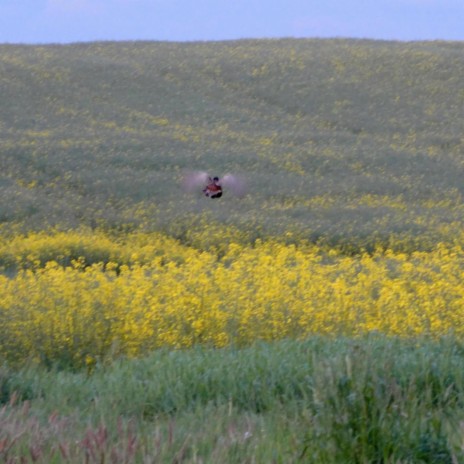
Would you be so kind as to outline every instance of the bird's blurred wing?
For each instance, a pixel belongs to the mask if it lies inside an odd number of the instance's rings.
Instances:
[[[210,181],[210,177],[206,172],[200,171],[189,172],[185,173],[182,179],[182,186],[183,190],[189,193],[193,193],[200,190],[206,186]]]
[[[242,176],[231,174],[226,174],[221,178],[220,183],[222,187],[226,189],[231,191],[234,195],[239,196],[244,196],[247,191],[247,185],[245,180]]]

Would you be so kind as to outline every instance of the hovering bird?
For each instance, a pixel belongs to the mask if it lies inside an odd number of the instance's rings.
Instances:
[[[217,176],[211,176],[207,173],[202,171],[188,172],[183,178],[182,183],[184,190],[190,193],[193,193],[201,191],[205,196],[214,199],[222,197],[223,193],[227,193],[229,192],[236,196],[243,196],[246,192],[245,182],[241,177],[231,174],[227,174],[220,178]]]
[[[205,195],[206,196],[212,198],[220,198],[222,195],[222,187],[219,182],[219,177],[215,176],[215,177],[209,179],[210,181],[208,184],[202,191]]]

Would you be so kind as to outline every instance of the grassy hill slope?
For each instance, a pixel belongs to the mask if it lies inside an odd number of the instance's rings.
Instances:
[[[0,454],[9,462],[107,462],[220,462],[463,462],[463,321],[464,119],[464,43],[405,43],[338,40],[258,40],[215,43],[100,43],[40,46],[0,45],[0,404]],[[184,171],[237,172],[248,178],[249,192],[243,199],[226,194],[218,201],[184,193],[179,185]],[[304,244],[299,247],[254,239],[269,236],[294,243],[304,239],[342,248],[342,253]],[[416,250],[433,247],[429,253],[394,253],[395,249]],[[379,243],[389,250],[369,253]],[[456,246],[436,246],[439,241],[456,242]]]
[[[288,39],[198,43],[102,43],[38,46],[0,45],[0,190],[2,197],[0,219],[5,225],[20,223],[26,229],[60,226],[101,225],[108,227],[127,225],[164,230],[179,237],[202,219],[214,216],[219,223],[233,225],[251,236],[290,233],[299,238],[365,246],[392,240],[427,244],[455,238],[464,218],[463,196],[464,146],[462,109],[464,105],[464,44],[447,42],[408,43],[338,40],[292,40]],[[183,171],[200,168],[218,174],[233,171],[247,176],[250,192],[243,200],[226,196],[218,202],[184,194],[178,186]]]

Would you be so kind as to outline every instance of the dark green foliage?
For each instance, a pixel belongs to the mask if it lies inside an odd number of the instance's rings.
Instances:
[[[15,371],[2,370],[2,401],[8,403],[12,396],[18,401],[29,400],[35,415],[47,417],[55,411],[74,416],[74,434],[83,424],[97,428],[100,420],[115,427],[117,423],[132,421],[139,431],[138,439],[147,444],[154,429],[177,427],[177,444],[191,438],[186,451],[213,463],[219,447],[228,457],[225,462],[268,462],[274,458],[277,462],[344,463],[455,463],[464,460],[461,419],[464,409],[464,362],[458,341],[449,338],[438,342],[401,340],[372,336],[358,340],[313,338],[305,341],[285,341],[268,344],[261,343],[249,348],[214,350],[199,348],[186,351],[159,351],[144,359],[119,361],[106,366],[98,364],[92,372],[74,373],[31,367]],[[230,449],[224,441],[233,427],[241,428],[241,438]],[[12,379],[4,380],[7,372]]]

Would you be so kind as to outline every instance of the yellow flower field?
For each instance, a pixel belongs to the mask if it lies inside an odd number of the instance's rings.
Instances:
[[[23,362],[28,359],[50,363],[65,362],[76,366],[122,355],[137,356],[159,347],[182,348],[200,344],[217,347],[249,344],[257,340],[274,340],[287,337],[300,338],[313,334],[358,336],[374,331],[400,337],[423,336],[438,337],[452,333],[458,337],[464,336],[464,251],[462,247],[438,245],[433,251],[404,254],[385,251],[348,256],[307,245],[296,246],[273,241],[257,241],[252,244],[230,242],[220,253],[188,247],[171,238],[156,234],[131,233],[123,237],[109,237],[101,232],[33,234],[3,240],[0,246],[0,258],[4,268],[0,278],[0,355],[11,362]]]

